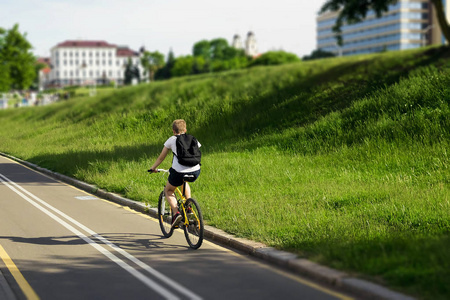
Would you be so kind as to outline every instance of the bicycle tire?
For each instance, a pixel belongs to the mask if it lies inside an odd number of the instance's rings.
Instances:
[[[171,225],[172,215],[172,211],[169,203],[164,195],[164,191],[162,191],[159,197],[158,202],[158,216],[160,228],[163,234],[166,238],[168,238],[172,236],[174,230]]]
[[[199,204],[194,198],[190,198],[186,201],[185,206],[186,214],[188,219],[189,225],[183,225],[186,240],[192,249],[198,249],[201,245],[203,240],[204,234],[204,226],[202,213]],[[188,211],[191,210],[191,212]]]

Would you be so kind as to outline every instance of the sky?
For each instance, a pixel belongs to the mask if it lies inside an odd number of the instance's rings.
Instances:
[[[114,0],[0,0],[0,28],[9,29],[15,24],[19,24],[19,31],[26,34],[27,39],[35,48],[31,51],[38,57],[49,56],[51,48],[66,40],[102,40],[112,44],[128,46],[137,52],[143,45],[147,51],[158,51],[166,56],[171,49],[176,57],[192,54],[192,47],[197,41],[224,38],[231,44],[233,36],[239,34],[243,42],[250,30],[255,34],[260,53],[277,50],[282,50],[296,54],[300,57],[311,53],[316,47],[316,15],[324,1],[320,0],[279,0],[275,1],[261,0]]]

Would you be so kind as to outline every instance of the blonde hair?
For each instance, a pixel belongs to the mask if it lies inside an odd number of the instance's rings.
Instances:
[[[186,124],[185,120],[182,119],[178,119],[173,121],[172,126],[173,131],[177,134],[184,133],[186,130]]]

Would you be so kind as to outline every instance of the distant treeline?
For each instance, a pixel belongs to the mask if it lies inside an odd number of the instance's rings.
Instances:
[[[202,40],[194,44],[192,54],[190,55],[175,57],[172,50],[168,53],[167,60],[164,59],[164,55],[158,52],[148,52],[146,51],[142,60],[142,64],[146,70],[146,74],[152,80],[170,79],[169,78],[189,75],[207,73],[246,68],[261,65],[276,65],[301,61],[300,58],[295,54],[283,51],[270,51],[254,57],[246,56],[244,49],[237,49],[229,45],[226,39],[221,38],[210,40]],[[303,60],[315,59],[323,57],[335,56],[331,53],[316,50],[309,56],[304,56]]]

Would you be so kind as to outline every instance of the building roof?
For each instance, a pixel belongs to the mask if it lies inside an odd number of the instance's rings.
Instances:
[[[51,63],[50,62],[50,58],[48,57],[40,57],[38,58],[37,59],[37,63],[41,63],[45,65],[41,70],[44,74],[47,74],[51,72],[51,68],[50,67]]]
[[[37,57],[39,58],[35,61],[38,63],[44,64],[45,65],[40,71],[45,74],[47,74],[51,72],[50,65],[50,58],[48,57]]]
[[[127,47],[119,47],[121,48],[117,48],[116,56],[121,57],[138,56],[139,54],[139,53],[132,50]]]
[[[92,41],[72,40],[68,40],[58,44],[56,47],[83,47],[96,48],[94,47],[101,48],[115,48],[118,46],[111,44],[110,44],[104,41]]]
[[[130,49],[129,47],[125,46],[119,46],[112,44],[110,44],[105,41],[97,41],[93,40],[89,41],[77,40],[68,40],[63,42],[56,45],[55,48],[73,47],[88,48],[115,48],[116,50],[116,56],[121,57],[139,56],[139,53]]]
[[[38,59],[37,57],[37,62],[40,63],[47,64],[45,65],[50,65],[50,58],[48,57],[39,57]]]

